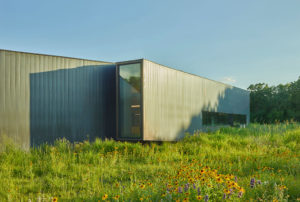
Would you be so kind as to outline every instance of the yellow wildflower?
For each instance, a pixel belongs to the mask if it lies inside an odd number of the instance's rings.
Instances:
[[[185,198],[184,197],[183,202],[188,202],[189,200],[189,198]]]
[[[102,200],[106,200],[108,197],[107,193],[106,195],[105,193],[102,197]]]
[[[226,194],[230,194],[230,191],[228,189],[224,189],[224,193]]]
[[[218,183],[222,183],[223,181],[219,176],[216,180]]]

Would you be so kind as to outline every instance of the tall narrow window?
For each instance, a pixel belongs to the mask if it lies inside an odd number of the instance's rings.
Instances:
[[[119,70],[118,81],[119,85],[118,104],[118,135],[120,138],[137,139],[142,139],[141,126],[141,70],[141,66],[140,62],[135,64],[131,64],[119,65]]]

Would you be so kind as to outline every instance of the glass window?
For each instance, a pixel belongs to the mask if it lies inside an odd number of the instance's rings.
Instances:
[[[211,112],[203,111],[202,114],[202,121],[203,125],[209,126],[220,125],[227,125],[236,126],[242,124],[246,124],[246,115],[237,114],[233,114],[216,112]]]
[[[118,78],[119,83],[118,110],[119,110],[118,115],[119,121],[118,125],[119,131],[119,138],[138,139],[142,139],[141,130],[141,66],[140,62],[135,64],[128,64],[119,66],[119,74]]]

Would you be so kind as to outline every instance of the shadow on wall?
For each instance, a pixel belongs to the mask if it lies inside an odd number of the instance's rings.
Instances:
[[[30,146],[37,146],[46,142],[52,144],[57,138],[65,138],[72,142],[82,141],[87,139],[92,140],[96,138],[114,138],[115,134],[115,98],[116,92],[115,83],[115,65],[97,65],[93,66],[82,66],[77,68],[56,70],[47,72],[35,73],[30,74]]]
[[[216,101],[213,105],[211,102],[206,103],[198,114],[191,117],[191,121],[188,127],[182,127],[180,131],[177,134],[178,139],[184,137],[184,133],[188,132],[188,133],[192,134],[196,131],[197,131],[205,129],[202,124],[203,123],[202,116],[202,111],[219,112],[234,114],[242,114],[247,116],[247,123],[249,123],[250,117],[250,103],[249,92],[235,87],[227,87],[224,92],[218,94],[217,103]]]

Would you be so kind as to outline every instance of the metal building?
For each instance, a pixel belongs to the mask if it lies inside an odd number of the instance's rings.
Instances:
[[[87,60],[74,58],[9,51],[0,49],[0,143],[10,140],[25,149],[45,142],[52,143],[55,139],[64,137],[71,141],[81,141],[88,138],[92,140],[96,138],[115,138],[121,140],[163,141],[172,141],[182,138],[186,131],[190,133],[213,126],[240,123],[244,124],[249,122],[249,92],[232,86],[166,67],[144,59],[117,63]]]
[[[220,125],[232,125],[235,123],[244,124],[249,123],[250,115],[250,99],[248,91],[218,82],[163,66],[147,60],[142,59],[140,60],[130,61],[117,63],[117,139],[128,140],[128,139],[150,141],[173,141],[182,138],[186,132],[193,133],[194,131],[214,127]]]
[[[72,141],[82,141],[87,138],[92,140],[98,137],[114,137],[115,133],[115,65],[108,62],[95,61],[64,57],[0,50],[0,144],[7,141],[11,141],[25,149],[45,142],[52,143],[55,139],[64,137]]]

